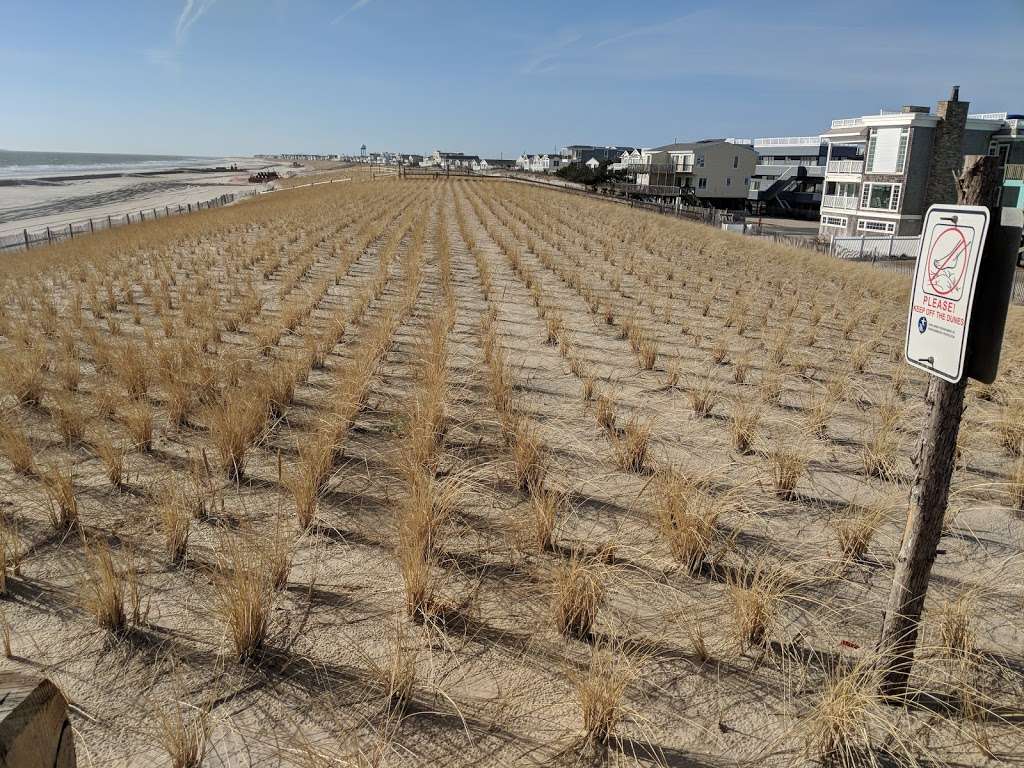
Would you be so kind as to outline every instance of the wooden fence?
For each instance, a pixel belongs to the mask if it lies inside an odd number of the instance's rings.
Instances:
[[[0,252],[20,251],[51,244],[99,231],[142,222],[182,215],[223,206],[252,195],[257,194],[256,190],[246,190],[235,193],[225,194],[207,201],[178,205],[149,208],[113,216],[97,217],[33,229],[24,229],[19,233],[0,235]]]

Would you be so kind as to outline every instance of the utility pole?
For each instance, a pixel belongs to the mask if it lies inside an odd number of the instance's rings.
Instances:
[[[916,473],[909,500],[908,516],[896,562],[891,590],[878,649],[881,693],[888,697],[904,697],[913,664],[918,631],[931,571],[935,560],[947,504],[968,377],[966,373],[955,384],[931,375],[925,398],[927,413],[914,455]],[[1000,187],[998,158],[986,156],[967,156],[958,183],[958,205],[988,206],[996,219]],[[985,251],[995,244],[987,241]]]

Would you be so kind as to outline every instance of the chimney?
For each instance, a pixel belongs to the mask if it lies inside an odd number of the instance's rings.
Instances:
[[[937,102],[936,114],[941,119],[935,130],[925,199],[926,205],[938,203],[956,203],[957,193],[954,175],[961,170],[963,155],[962,150],[969,103],[959,100],[959,86],[952,86],[950,100]]]

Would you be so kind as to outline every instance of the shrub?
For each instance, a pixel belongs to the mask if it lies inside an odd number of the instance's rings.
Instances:
[[[841,552],[844,558],[855,560],[862,559],[868,549],[870,542],[884,518],[884,509],[877,506],[859,509],[852,506],[846,509],[850,516],[839,523],[837,529],[838,540]]]
[[[602,393],[598,397],[596,403],[596,418],[599,425],[607,432],[614,432],[616,418],[614,404],[611,398],[607,395]]]
[[[180,704],[172,702],[166,708],[161,708],[157,714],[160,726],[159,743],[169,758],[172,768],[200,768],[207,752],[210,727],[206,711],[198,708],[191,717],[186,717]]]
[[[634,676],[632,669],[614,651],[607,648],[599,647],[592,650],[589,664],[586,670],[576,676],[574,684],[583,722],[584,737],[589,744],[601,746],[606,745],[623,716],[623,701],[628,687]]]
[[[138,401],[123,412],[122,419],[131,437],[133,446],[139,451],[148,452],[152,450],[152,443],[154,431],[154,420],[152,408],[146,402]]]
[[[860,661],[849,672],[830,675],[820,695],[809,711],[802,724],[806,756],[826,765],[848,768],[864,764],[874,764],[872,753],[872,736],[878,724],[889,721],[879,692],[879,674],[868,661]]]
[[[536,429],[521,422],[515,433],[511,446],[511,451],[514,464],[515,481],[520,489],[526,491],[542,485],[546,472],[546,460],[545,449]]]
[[[35,466],[35,453],[32,444],[19,424],[11,420],[0,420],[0,452],[11,464],[15,472],[21,474],[32,474],[36,471]]]
[[[558,494],[543,487],[533,487],[530,494],[530,508],[531,512],[533,540],[537,549],[541,551],[552,549],[553,535],[556,526],[561,505],[561,500]]]
[[[267,413],[264,401],[242,390],[233,390],[210,409],[209,424],[211,438],[220,458],[222,468],[229,478],[237,480],[243,476],[247,451],[263,429]]]
[[[732,410],[730,423],[733,446],[740,454],[747,454],[751,452],[761,416],[759,409],[745,404],[736,404]]]
[[[116,445],[109,434],[101,434],[93,441],[92,448],[96,455],[102,461],[108,481],[115,487],[121,487],[123,480],[124,449]]]
[[[656,526],[675,557],[690,571],[696,571],[709,560],[718,537],[717,521],[729,503],[727,499],[716,498],[710,492],[705,482],[688,479],[671,470],[658,471],[652,486],[654,515]]]
[[[125,612],[125,575],[116,568],[109,548],[105,543],[97,542],[88,547],[86,554],[88,567],[83,588],[82,600],[84,609],[94,618],[100,627],[115,635],[122,633],[127,628],[127,616]]]
[[[222,547],[219,571],[215,576],[215,607],[226,626],[231,649],[231,657],[240,664],[247,664],[257,660],[264,646],[268,632],[273,600],[265,560],[259,553],[237,541],[229,541]]]
[[[67,446],[81,440],[85,433],[87,425],[86,413],[69,399],[63,397],[50,410],[51,419]]]
[[[27,348],[18,348],[5,351],[0,369],[0,380],[4,390],[19,403],[26,405],[39,405],[45,392],[44,375],[46,360],[40,352]]]
[[[561,633],[568,636],[583,638],[589,637],[604,597],[604,591],[600,566],[588,561],[584,557],[573,554],[568,561],[563,562],[556,568],[554,584],[554,610],[556,626]]]
[[[728,580],[728,593],[732,603],[734,624],[733,628],[740,648],[744,650],[753,646],[761,646],[774,625],[782,605],[784,581],[782,572],[772,567],[765,560],[758,560],[749,574],[730,573]]]
[[[619,433],[613,433],[612,438],[616,461],[620,469],[633,472],[642,472],[646,467],[650,438],[651,429],[649,424],[640,422],[634,414]]]
[[[44,474],[43,478],[50,501],[48,512],[51,526],[56,532],[65,532],[78,525],[79,519],[77,498],[74,489],[72,471],[70,467],[63,471],[57,467],[53,467]]]
[[[803,447],[795,443],[784,445],[778,445],[770,451],[768,457],[772,471],[773,481],[777,492],[784,498],[791,498],[794,494],[797,484],[806,472],[808,463],[808,457]]]
[[[160,525],[164,538],[165,553],[172,564],[179,565],[186,559],[193,505],[186,492],[181,486],[168,484],[158,491],[157,510]]]

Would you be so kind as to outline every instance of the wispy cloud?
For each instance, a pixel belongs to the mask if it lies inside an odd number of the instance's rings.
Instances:
[[[156,47],[145,49],[143,53],[146,59],[150,64],[163,70],[168,74],[178,76],[181,71],[180,53],[186,41],[189,31],[196,23],[218,0],[185,0],[181,12],[177,18],[173,32],[173,43],[164,47]]]
[[[555,70],[560,60],[565,56],[567,51],[572,48],[583,39],[583,35],[575,30],[563,30],[556,38],[532,50],[520,73],[528,75],[548,73]]]
[[[677,31],[676,26],[694,14],[688,14],[653,24],[633,27],[599,41],[592,47],[600,48],[634,38],[661,35],[674,35]]]
[[[185,0],[184,6],[182,11],[178,18],[175,30],[175,38],[177,46],[181,46],[184,42],[189,29],[215,4],[216,0]]]
[[[367,6],[372,0],[356,0],[350,7],[330,22],[332,26],[338,24],[353,13]]]

